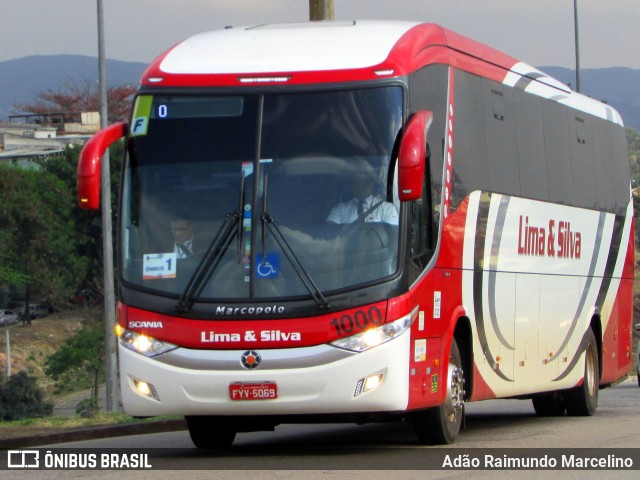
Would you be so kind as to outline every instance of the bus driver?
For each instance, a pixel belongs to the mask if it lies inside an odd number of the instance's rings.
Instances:
[[[178,215],[171,219],[170,224],[171,231],[174,243],[174,251],[178,259],[185,259],[190,257],[194,253],[193,232],[192,222],[184,215]]]
[[[394,205],[384,199],[382,195],[374,194],[374,188],[376,181],[375,176],[371,173],[360,173],[355,176],[353,180],[352,187],[353,198],[348,201],[339,203],[330,212],[327,218],[327,222],[338,224],[344,224],[357,222],[382,222],[397,226],[399,220],[398,213]]]

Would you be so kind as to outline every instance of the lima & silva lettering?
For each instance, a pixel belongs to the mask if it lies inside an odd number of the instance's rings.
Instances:
[[[244,335],[238,332],[234,333],[220,333],[212,331],[207,332],[202,331],[200,337],[201,343],[235,343],[243,341],[246,342],[255,342],[259,341],[266,342],[300,342],[302,338],[301,332],[286,332],[279,330],[263,330],[259,332],[259,339],[254,330],[244,331]]]
[[[580,259],[582,238],[581,232],[572,230],[571,222],[563,221],[549,220],[547,227],[529,224],[529,217],[521,215],[519,219],[518,246],[518,254],[554,258]]]

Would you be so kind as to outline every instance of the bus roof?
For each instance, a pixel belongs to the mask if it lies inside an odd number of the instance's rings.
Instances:
[[[289,84],[293,85],[363,81],[407,75],[429,64],[446,64],[555,101],[622,125],[620,115],[609,106],[571,91],[567,86],[529,65],[487,46],[435,24],[398,21],[358,21],[345,22],[317,22],[250,26],[229,28],[194,35],[166,51],[153,62],[142,77],[141,84],[168,87],[221,87]]]

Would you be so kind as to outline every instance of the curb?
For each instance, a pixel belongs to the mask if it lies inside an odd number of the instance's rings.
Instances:
[[[180,431],[187,429],[186,422],[183,418],[176,420],[170,420],[152,421],[144,423],[137,423],[73,428],[68,430],[22,437],[17,437],[6,439],[0,439],[0,450],[5,449],[12,449],[60,443],[134,435]]]

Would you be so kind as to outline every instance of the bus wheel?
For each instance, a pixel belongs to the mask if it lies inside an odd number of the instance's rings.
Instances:
[[[533,407],[538,416],[549,417],[560,416],[564,415],[566,408],[563,396],[560,392],[551,392],[538,395],[532,398]]]
[[[197,448],[206,449],[216,449],[229,448],[235,439],[236,433],[235,429],[222,417],[198,416],[186,416],[186,420],[190,436],[192,441]]]
[[[583,384],[568,391],[564,394],[568,414],[574,416],[590,416],[594,414],[597,407],[599,387],[599,379],[600,375],[596,340],[592,330],[590,328],[587,338],[587,345],[585,351],[585,358],[584,379]]]
[[[464,414],[464,398],[465,392],[464,387],[465,381],[460,354],[455,338],[452,342],[446,381],[446,395],[444,404],[415,414],[414,419],[414,425],[419,443],[432,445],[453,443],[458,436]]]

